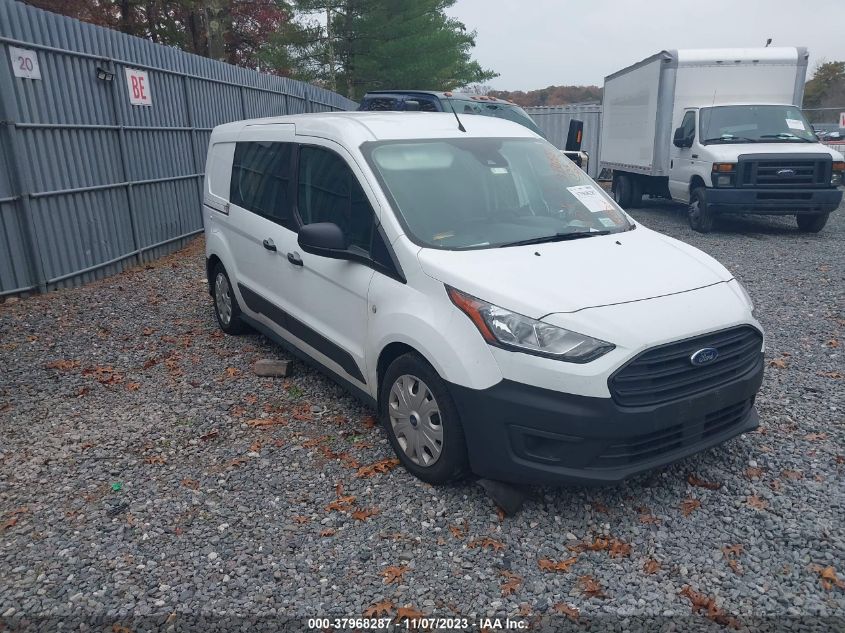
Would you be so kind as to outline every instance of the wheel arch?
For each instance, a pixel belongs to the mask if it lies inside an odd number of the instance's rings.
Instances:
[[[700,187],[706,188],[706,184],[704,180],[700,175],[696,174],[691,178],[688,190],[691,196],[693,190]]]

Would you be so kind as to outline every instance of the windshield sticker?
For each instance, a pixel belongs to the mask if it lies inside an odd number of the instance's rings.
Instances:
[[[611,228],[616,226],[616,222],[612,219],[604,217],[600,217],[602,218],[598,218],[602,225],[606,227]]]
[[[435,234],[432,239],[435,241],[440,241],[449,238],[454,237],[455,235],[454,231],[448,231],[446,232]]]
[[[508,169],[504,167],[491,167],[490,170],[493,174],[506,174],[508,173]]]
[[[605,213],[613,210],[613,206],[609,200],[605,199],[597,189],[591,185],[580,185],[576,186],[567,187],[567,190],[573,195],[588,209],[594,213]]]
[[[805,126],[802,120],[786,118],[785,120],[787,125],[790,129],[801,130],[806,130]]]

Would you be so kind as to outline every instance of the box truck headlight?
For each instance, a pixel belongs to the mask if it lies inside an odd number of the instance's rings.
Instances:
[[[832,169],[831,186],[838,186],[843,184],[843,174],[845,171],[845,162],[839,161],[832,163]]]
[[[734,180],[733,180],[736,167],[736,163],[714,163],[712,167],[712,175],[714,187],[729,187],[733,185]]]

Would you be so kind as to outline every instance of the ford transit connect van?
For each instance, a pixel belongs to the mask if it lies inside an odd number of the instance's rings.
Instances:
[[[207,163],[203,207],[209,287],[220,328],[233,335],[249,325],[320,368],[376,408],[393,448],[406,469],[427,482],[444,483],[471,472],[486,478],[527,483],[614,482],[715,445],[758,426],[754,400],[763,375],[763,335],[747,293],[723,266],[699,250],[637,224],[592,180],[546,141],[517,123],[486,117],[462,117],[460,126],[454,113],[355,112],[300,115],[225,124],[212,131]]]

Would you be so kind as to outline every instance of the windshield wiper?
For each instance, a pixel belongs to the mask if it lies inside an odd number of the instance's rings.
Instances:
[[[812,140],[806,139],[790,133],[781,132],[783,133],[762,135],[760,138],[773,138],[790,141],[813,142]]]
[[[706,139],[701,143],[708,144],[706,143],[725,142],[723,143],[732,142],[749,142],[753,143],[758,142],[758,139],[748,137],[732,136],[722,136]]]
[[[506,247],[536,244],[571,240],[611,234],[611,231],[605,230],[598,230],[596,231],[580,231],[561,233],[523,240],[501,244],[499,247]]]

